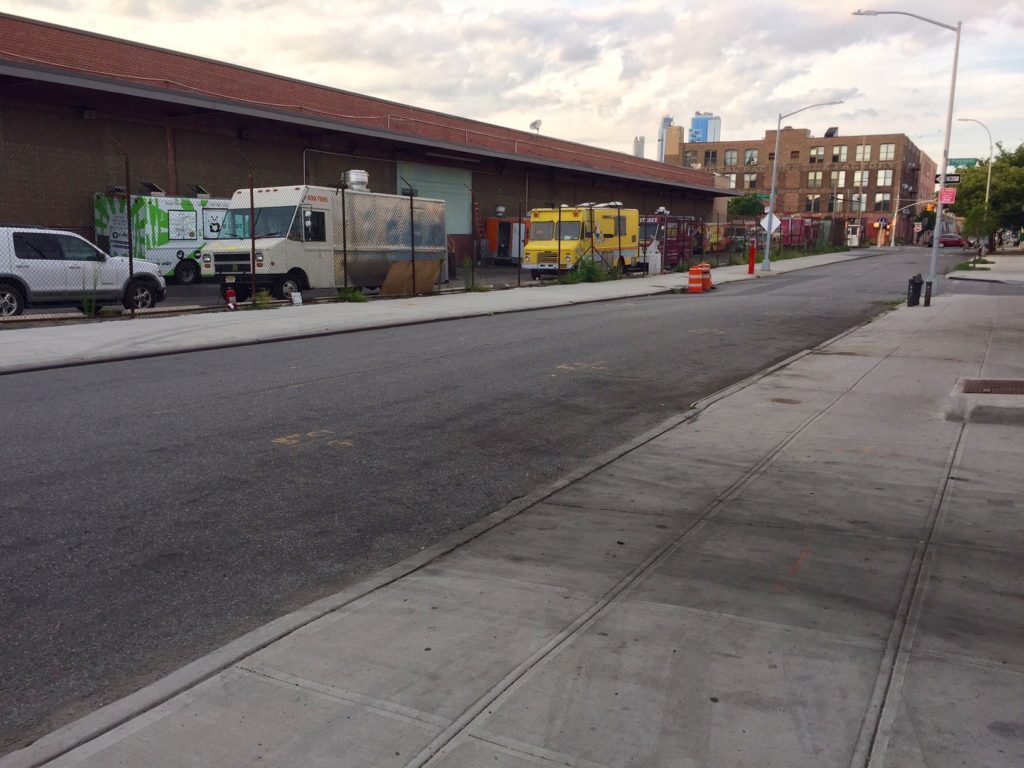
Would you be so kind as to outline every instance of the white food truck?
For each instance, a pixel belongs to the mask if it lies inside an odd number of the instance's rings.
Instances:
[[[220,281],[222,293],[231,286],[240,302],[249,297],[253,282],[252,260],[255,247],[255,290],[267,290],[277,298],[288,298],[295,290],[349,288],[383,288],[388,282],[409,287],[391,292],[428,292],[446,265],[445,201],[369,192],[365,187],[365,173],[350,171],[358,181],[349,183],[349,188],[300,185],[253,189],[251,203],[249,188],[237,190],[230,200],[217,240],[206,243],[201,252],[203,278]],[[411,273],[416,285],[408,282]]]

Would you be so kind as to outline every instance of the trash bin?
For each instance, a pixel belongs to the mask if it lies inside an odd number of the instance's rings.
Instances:
[[[919,306],[922,289],[924,282],[920,272],[909,279],[908,283],[907,300],[907,307]]]

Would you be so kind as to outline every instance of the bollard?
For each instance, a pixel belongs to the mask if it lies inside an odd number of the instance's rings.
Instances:
[[[925,284],[925,291],[924,306],[929,308],[931,304],[932,288],[932,282],[928,280]]]
[[[235,309],[237,305],[236,300],[236,293],[233,287],[228,286],[224,292],[224,298],[227,304],[230,309]]]
[[[755,242],[751,242],[748,255],[749,262],[748,263],[748,274],[753,275],[755,271],[755,266],[757,246]]]
[[[919,306],[922,287],[924,280],[919,272],[908,280],[907,299],[907,307]]]

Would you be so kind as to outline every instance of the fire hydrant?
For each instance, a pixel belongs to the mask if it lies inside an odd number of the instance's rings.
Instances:
[[[225,289],[224,296],[229,308],[233,310],[237,308],[236,295],[235,289],[229,286]]]

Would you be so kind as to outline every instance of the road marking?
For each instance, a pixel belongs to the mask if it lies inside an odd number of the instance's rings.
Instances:
[[[292,446],[303,444],[330,437],[335,434],[332,430],[324,429],[320,429],[307,432],[306,434],[295,433],[271,439],[273,444],[284,446]],[[328,445],[338,444],[347,447],[351,447],[351,441],[345,440],[341,441],[337,440],[329,440]]]

